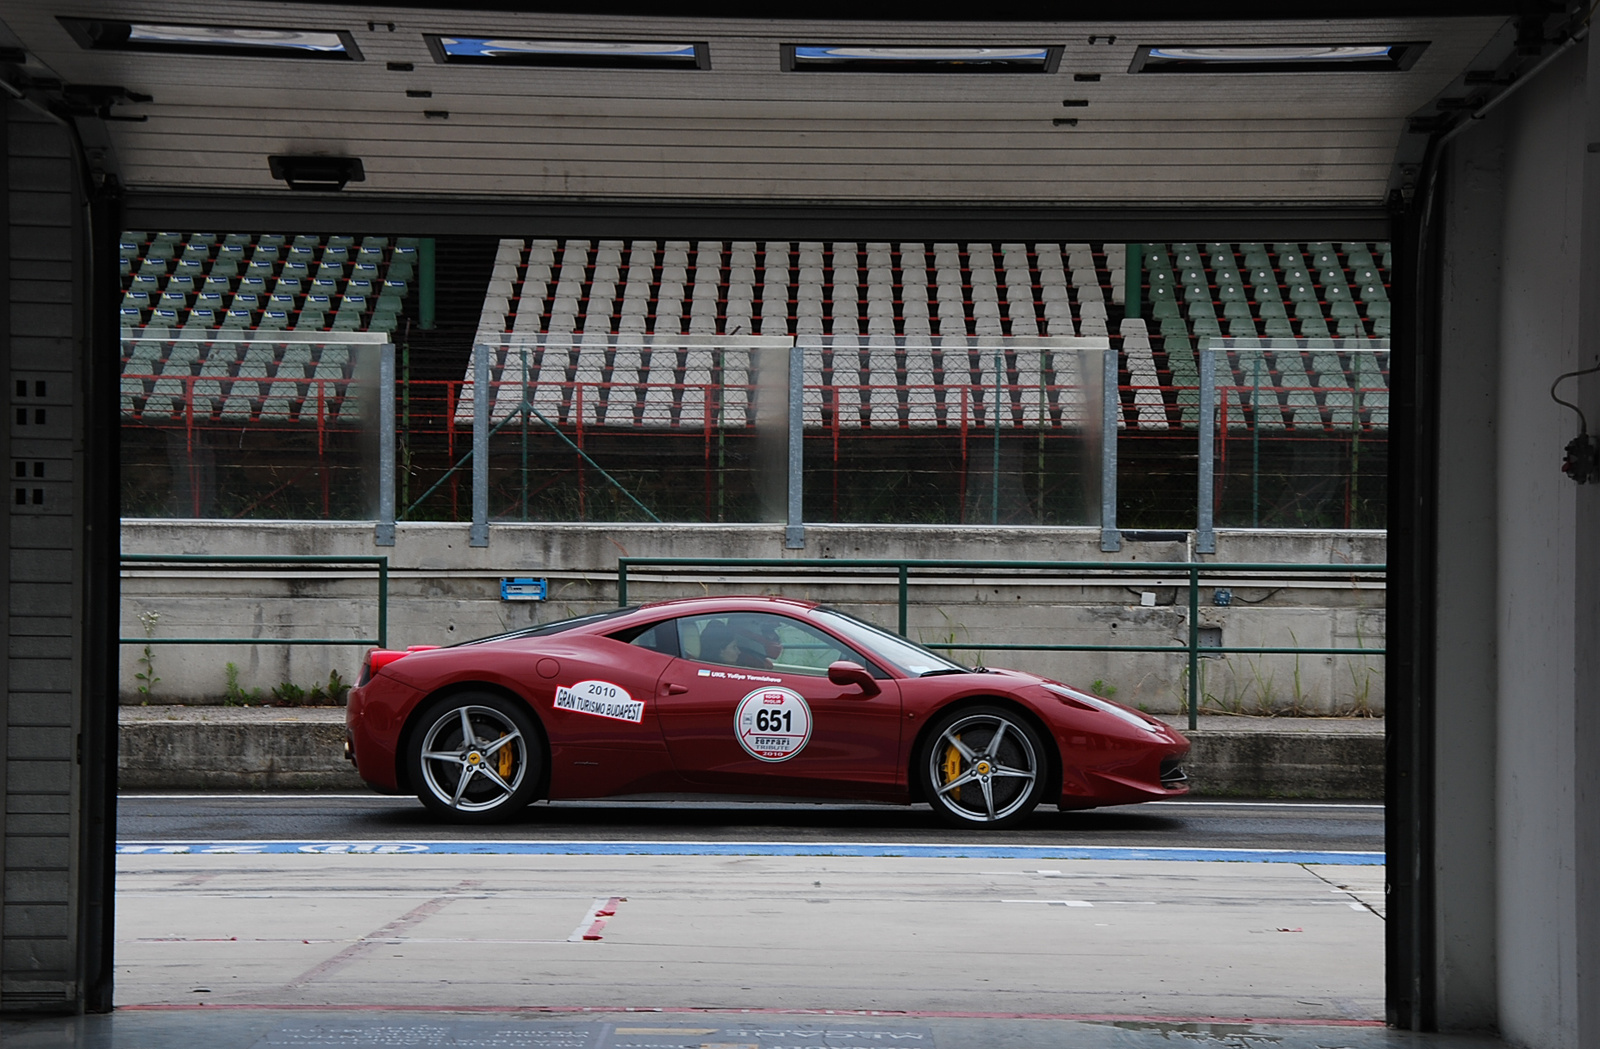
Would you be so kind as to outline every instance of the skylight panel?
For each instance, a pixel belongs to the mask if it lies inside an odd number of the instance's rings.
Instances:
[[[781,62],[785,71],[810,72],[961,73],[1054,73],[1059,65],[1062,47],[1042,45],[1012,46],[927,46],[784,44]]]
[[[59,21],[84,49],[312,59],[359,60],[363,57],[350,33],[340,30],[253,26],[228,26],[67,18]]]
[[[1313,44],[1149,45],[1138,47],[1129,73],[1210,73],[1217,74],[1399,71],[1409,68],[1428,45],[1424,42],[1401,43]]]
[[[436,62],[447,64],[474,64],[551,67],[662,69],[709,69],[709,50],[704,42],[539,39],[440,34],[425,37]]]

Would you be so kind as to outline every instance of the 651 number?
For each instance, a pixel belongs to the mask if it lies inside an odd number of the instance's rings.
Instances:
[[[766,732],[791,731],[791,711],[785,711],[762,709],[757,711],[755,720],[756,730]]]

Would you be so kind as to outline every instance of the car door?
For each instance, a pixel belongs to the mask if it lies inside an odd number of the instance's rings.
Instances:
[[[679,655],[661,674],[656,709],[673,763],[684,778],[728,791],[807,793],[891,792],[903,781],[898,765],[902,709],[897,683],[845,643],[810,624],[791,617],[768,613],[732,612],[681,617],[675,621]],[[859,685],[834,685],[827,677],[827,665],[838,660],[858,662],[872,670],[879,690],[871,695]]]

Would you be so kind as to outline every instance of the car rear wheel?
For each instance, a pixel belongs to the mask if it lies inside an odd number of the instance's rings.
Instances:
[[[461,823],[487,823],[507,819],[529,804],[540,783],[544,750],[542,733],[522,703],[489,693],[461,693],[438,700],[422,712],[410,741],[408,756],[410,778],[420,800],[428,809]]]
[[[953,712],[935,724],[918,765],[924,795],[940,818],[949,825],[1000,829],[1020,823],[1038,804],[1047,779],[1044,747],[1032,725],[1012,711],[998,706],[967,707]]]

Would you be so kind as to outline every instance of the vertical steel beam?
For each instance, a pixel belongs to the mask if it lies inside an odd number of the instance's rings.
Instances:
[[[1108,344],[1102,355],[1101,486],[1101,548],[1105,553],[1121,550],[1121,538],[1117,523],[1117,458],[1118,422],[1121,412],[1118,385],[1118,365],[1117,354]]]
[[[472,506],[472,522],[469,534],[469,547],[485,547],[489,546],[488,493],[489,426],[492,404],[489,376],[490,347],[481,344],[474,347],[474,364]]]
[[[1125,245],[1125,290],[1124,317],[1138,317],[1142,314],[1143,252],[1143,244],[1134,243]]]
[[[787,411],[787,523],[785,533],[785,548],[801,550],[804,546],[803,506],[803,412],[804,350],[798,345],[791,345],[789,352]]]
[[[378,404],[379,476],[378,518],[375,529],[374,542],[376,546],[393,546],[395,541],[396,497],[396,370],[395,349],[392,343],[386,343],[380,348]]]
[[[420,239],[418,247],[418,292],[419,326],[424,330],[433,330],[436,326],[436,292],[435,239],[430,237]]]
[[[1214,463],[1215,435],[1217,414],[1215,372],[1216,351],[1207,338],[1200,350],[1199,402],[1197,483],[1196,553],[1212,554],[1217,549],[1214,522]]]

